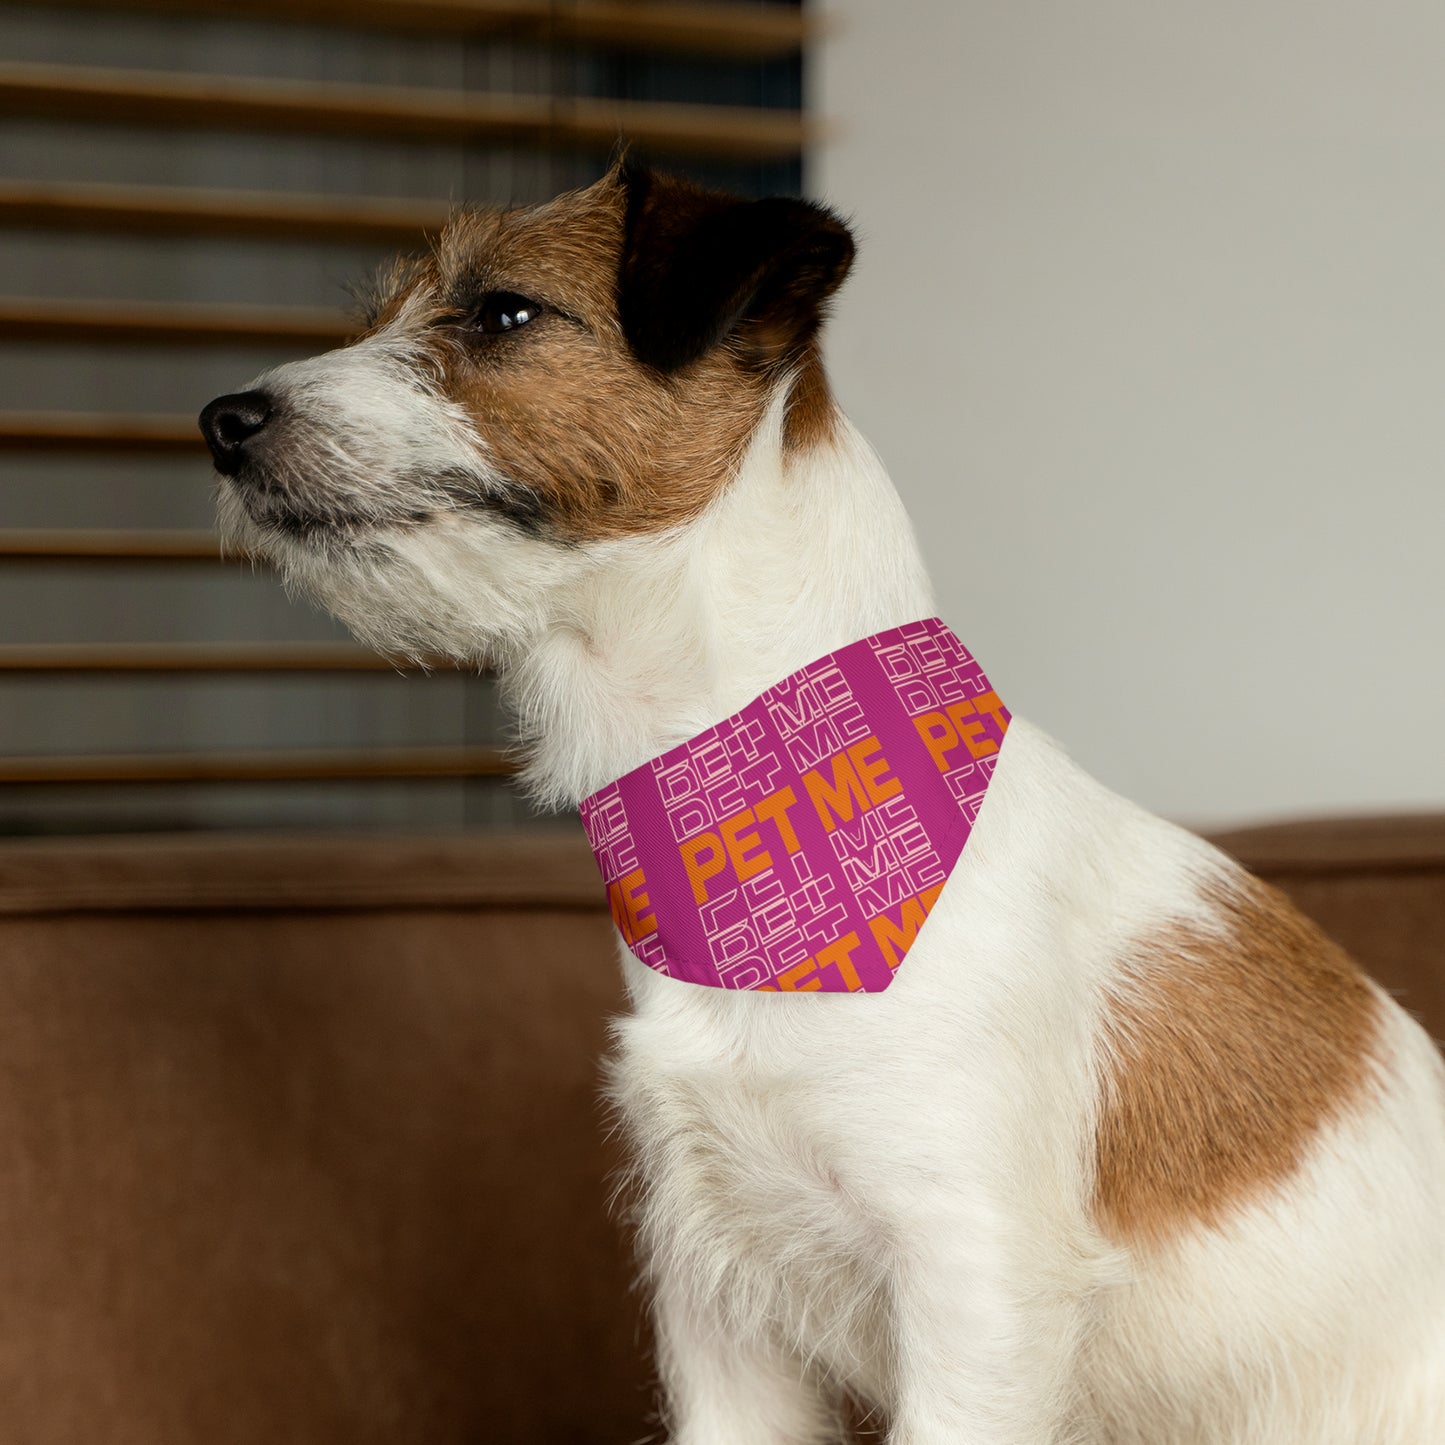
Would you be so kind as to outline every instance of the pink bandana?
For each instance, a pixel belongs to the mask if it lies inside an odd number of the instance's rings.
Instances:
[[[582,802],[580,814],[601,871],[616,926],[639,961],[672,978],[713,987],[775,991],[878,991],[888,987],[965,845],[985,795],[1010,716],[972,656],[940,619],[927,619],[865,638],[813,662],[766,691],[738,713],[613,782]]]

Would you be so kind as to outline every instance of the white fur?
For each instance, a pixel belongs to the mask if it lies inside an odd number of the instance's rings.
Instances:
[[[729,993],[664,979],[620,950],[634,1011],[618,1024],[612,1090],[638,1154],[643,1249],[655,1297],[668,1416],[675,1445],[803,1445],[835,1439],[839,1396],[845,1388],[881,1406],[894,1445],[1426,1445],[1445,1438],[1445,1070],[1424,1034],[1388,1001],[1380,1096],[1320,1135],[1300,1173],[1280,1193],[1241,1208],[1223,1229],[1196,1228],[1159,1253],[1133,1253],[1107,1241],[1090,1214],[1102,1004],[1131,942],[1172,919],[1211,921],[1202,888],[1233,868],[1208,845],[1107,793],[1026,722],[1013,721],[981,819],[926,928],[888,992],[866,996]],[[772,682],[835,647],[935,611],[909,523],[876,456],[845,422],[833,443],[785,461],[779,394],[734,481],[700,519],[667,535],[564,548],[469,513],[387,533],[356,555],[257,533],[233,507],[231,521],[369,639],[384,646],[493,658],[521,723],[532,786],[549,802],[568,803],[736,710]],[[410,418],[398,437],[457,437],[423,386],[387,399],[370,387],[365,406],[390,427],[393,403]],[[339,407],[354,375],[333,358],[273,375],[269,385]],[[484,438],[460,443],[484,459]]]

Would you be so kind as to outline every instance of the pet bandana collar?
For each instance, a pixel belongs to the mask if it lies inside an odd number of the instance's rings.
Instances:
[[[581,803],[581,815],[607,890],[613,920],[633,953],[647,966],[674,979],[712,987],[774,991],[876,992],[888,987],[963,849],[986,793],[1010,716],[976,662],[950,630],[935,617],[876,634],[818,659],[762,693],[738,713],[605,786]]]

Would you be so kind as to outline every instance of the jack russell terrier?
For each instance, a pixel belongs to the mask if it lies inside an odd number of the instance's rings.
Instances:
[[[527,782],[547,804],[581,806],[617,921],[632,1012],[617,1025],[612,1091],[635,1153],[640,1243],[654,1306],[667,1423],[675,1445],[805,1445],[838,1439],[850,1400],[876,1411],[893,1445],[1430,1445],[1445,1441],[1445,1068],[1427,1035],[1287,902],[1199,839],[1111,795],[1006,706],[957,637],[940,622],[911,528],[879,459],[833,404],[818,355],[818,330],[855,249],[846,226],[826,208],[790,199],[740,200],[623,161],[596,185],[531,209],[458,213],[432,254],[390,273],[358,342],[267,373],[201,413],[218,472],[223,529],[387,653],[493,665],[520,724]]]

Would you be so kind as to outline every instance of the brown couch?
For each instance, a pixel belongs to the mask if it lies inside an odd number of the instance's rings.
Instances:
[[[605,1208],[611,1157],[596,1093],[608,1015],[620,1006],[618,975],[592,862],[576,833],[516,839],[386,840],[210,837],[0,843],[0,1439],[26,1445],[402,1445],[623,1445],[655,1430],[641,1313],[623,1243]],[[1441,1034],[1445,1034],[1445,817],[1307,823],[1233,833],[1220,841],[1286,889]]]

